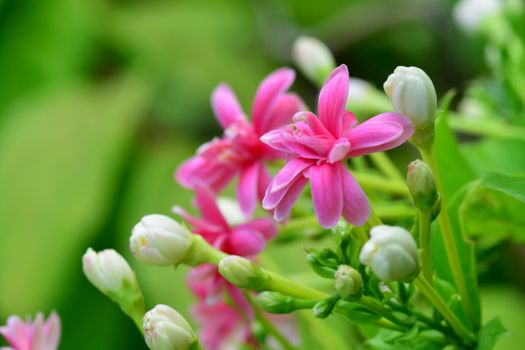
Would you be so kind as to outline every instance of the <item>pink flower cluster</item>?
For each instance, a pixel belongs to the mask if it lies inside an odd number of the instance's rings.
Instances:
[[[272,213],[275,220],[280,221],[288,217],[294,204],[309,181],[315,212],[321,225],[328,228],[335,226],[341,215],[353,225],[362,225],[369,219],[370,207],[366,195],[346,167],[345,159],[398,147],[413,134],[413,126],[406,117],[395,113],[384,113],[359,124],[353,114],[345,110],[348,96],[349,78],[347,67],[343,65],[334,70],[321,89],[318,105],[318,116],[306,111],[303,103],[295,94],[287,92],[294,80],[294,71],[284,68],[273,72],[260,84],[255,97],[252,112],[252,122],[248,121],[231,89],[222,84],[212,94],[212,106],[218,121],[224,129],[224,135],[201,146],[196,155],[185,162],[177,169],[176,178],[181,185],[195,190],[195,203],[202,217],[194,217],[178,206],[173,210],[191,225],[193,231],[224,252],[253,259],[276,234],[276,226],[270,217],[247,220],[242,223],[230,226],[215,201],[215,194],[221,190],[238,174],[237,197],[242,212],[247,219],[253,214],[258,204]],[[201,339],[205,348],[212,350],[237,348],[243,343],[256,344],[251,329],[254,314],[243,292],[223,279],[214,265],[203,265],[193,270],[187,281],[198,300],[193,312],[201,325]],[[286,160],[286,165],[272,178],[267,168],[267,162],[278,159]],[[286,324],[293,323],[285,316]],[[231,302],[224,302],[224,295]],[[295,338],[292,331],[288,336]]]
[[[10,316],[7,321],[7,325],[0,328],[0,332],[6,339],[10,347],[2,347],[3,350],[57,350],[61,333],[61,325],[60,320],[57,314],[53,312],[45,322],[43,313],[38,313],[33,322],[30,318],[25,322],[17,316]]]

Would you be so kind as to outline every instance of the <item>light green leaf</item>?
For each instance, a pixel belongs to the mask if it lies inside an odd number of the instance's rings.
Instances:
[[[495,345],[501,338],[509,335],[509,334],[505,327],[501,323],[500,318],[494,318],[485,324],[480,331],[478,335],[478,342],[476,350],[489,350],[493,349]]]
[[[504,193],[520,201],[525,203],[525,174],[510,175],[498,173],[490,173],[484,176],[482,181],[484,185],[491,189],[499,191]]]

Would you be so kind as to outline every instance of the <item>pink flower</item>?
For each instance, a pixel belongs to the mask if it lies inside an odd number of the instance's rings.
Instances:
[[[176,178],[180,184],[188,188],[193,188],[200,183],[208,185],[213,191],[217,192],[230,182],[235,175],[239,173],[239,180],[237,190],[238,199],[243,212],[247,217],[255,210],[257,201],[261,200],[271,178],[265,165],[265,161],[279,158],[282,154],[270,148],[260,141],[260,136],[271,130],[288,124],[295,113],[302,109],[303,103],[295,94],[286,92],[293,82],[295,74],[292,69],[282,68],[269,75],[260,85],[255,96],[252,113],[252,122],[248,121],[232,90],[225,84],[219,85],[212,94],[212,105],[216,118],[224,130],[223,138],[217,138],[201,146],[196,155],[180,165],[176,172]]]
[[[413,127],[408,118],[396,113],[382,113],[358,125],[354,114],[345,110],[349,85],[348,69],[344,64],[333,71],[321,89],[318,104],[318,117],[311,112],[302,112],[294,115],[294,124],[270,132],[262,136],[261,140],[272,148],[289,154],[288,162],[273,179],[266,191],[263,201],[263,208],[274,211],[274,218],[279,221],[288,216],[292,207],[309,180],[311,185],[311,193],[315,211],[321,225],[327,228],[335,226],[341,215],[353,225],[363,225],[367,220],[370,213],[369,202],[364,192],[348,170],[345,164],[345,159],[394,148],[405,142],[413,133]]]
[[[17,316],[10,316],[7,321],[7,325],[0,328],[0,332],[11,346],[3,349],[16,350],[57,350],[61,332],[61,325],[60,320],[57,314],[53,311],[46,322],[42,313],[38,313],[34,321],[29,318],[25,322]]]

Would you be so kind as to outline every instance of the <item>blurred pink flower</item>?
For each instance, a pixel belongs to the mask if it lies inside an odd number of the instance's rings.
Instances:
[[[292,69],[282,68],[269,75],[260,85],[255,96],[252,111],[252,122],[248,121],[232,90],[225,84],[219,85],[212,94],[212,105],[216,118],[224,130],[223,138],[216,138],[200,147],[196,155],[180,165],[176,172],[176,179],[182,185],[188,188],[193,188],[200,183],[204,183],[216,192],[220,190],[231,181],[235,175],[240,174],[237,189],[237,196],[244,215],[249,216],[255,210],[257,201],[262,199],[267,186],[271,178],[265,165],[265,161],[279,158],[282,154],[268,147],[260,141],[260,136],[271,130],[288,124],[295,113],[302,109],[303,104],[299,97],[292,93],[285,93],[293,82],[295,75]]]
[[[311,185],[311,193],[315,211],[321,225],[327,228],[335,226],[341,215],[353,225],[363,225],[367,220],[370,213],[369,203],[365,194],[345,165],[344,159],[387,150],[398,146],[406,141],[413,133],[413,127],[408,118],[396,113],[382,113],[358,125],[355,117],[352,113],[345,110],[348,95],[349,81],[348,69],[344,64],[333,71],[324,84],[321,90],[318,103],[318,117],[309,111],[295,114],[293,124],[280,129],[271,131],[261,137],[262,141],[273,148],[289,155],[287,164],[274,177],[266,191],[263,201],[263,208],[274,211],[274,218],[279,221],[288,216],[292,207],[309,180]]]
[[[0,332],[5,338],[10,346],[1,349],[18,350],[57,350],[61,333],[61,326],[60,319],[56,313],[52,312],[47,321],[44,321],[44,317],[42,313],[38,313],[34,321],[29,318],[25,322],[17,316],[10,316],[7,321],[7,325],[0,328]]]

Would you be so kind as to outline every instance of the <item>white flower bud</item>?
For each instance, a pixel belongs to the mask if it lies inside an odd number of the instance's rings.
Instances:
[[[437,98],[434,86],[431,80],[424,71],[416,67],[408,67],[398,66],[384,84],[384,89],[391,101],[396,112],[403,114],[411,120],[417,132],[417,128],[433,126],[437,105]]]
[[[241,288],[245,288],[255,290],[261,290],[264,286],[267,280],[267,276],[262,271],[259,267],[249,260],[239,256],[232,255],[224,258],[220,261],[218,266],[219,272],[227,281]]]
[[[198,341],[195,333],[187,321],[178,312],[166,305],[157,305],[155,308],[149,311],[144,315],[143,322],[145,334],[145,340],[149,348],[153,350],[186,350],[198,348]]]
[[[403,228],[394,226],[381,225],[373,228],[370,233],[371,237],[362,248],[359,259],[362,264],[368,265],[377,276],[382,280],[386,282],[393,281],[410,282],[419,272],[419,260],[418,249],[415,241],[411,234]]]
[[[130,286],[138,286],[135,276],[129,265],[124,258],[113,249],[107,249],[97,253],[89,247],[82,259],[83,263],[83,271],[88,280],[103,293],[107,295],[113,295],[118,294]]]
[[[363,281],[361,276],[359,272],[355,269],[348,265],[339,265],[339,266],[335,274],[335,287],[342,299],[349,300],[356,299],[360,297],[362,293]]]
[[[192,241],[192,233],[173,219],[163,215],[154,214],[143,217],[139,223],[133,228],[130,240],[130,248],[136,258],[143,263],[163,266],[176,265],[183,261],[188,254]]]
[[[472,33],[479,31],[483,24],[487,19],[487,18],[500,12],[502,7],[502,0],[461,0],[453,7],[453,16],[455,21],[461,28],[467,32]]]
[[[316,38],[303,36],[300,37],[294,42],[292,50],[292,57],[295,63],[306,76],[315,83],[321,85],[335,67],[335,60],[329,48],[322,42]]]

